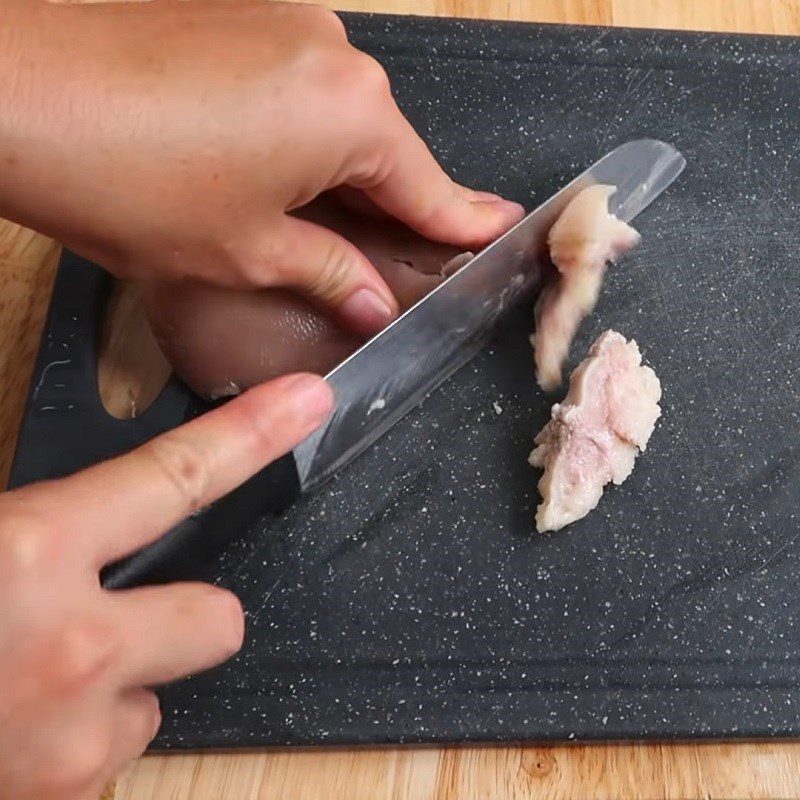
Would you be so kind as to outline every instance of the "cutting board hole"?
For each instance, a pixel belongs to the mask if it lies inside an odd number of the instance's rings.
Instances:
[[[111,416],[123,420],[135,418],[145,412],[162,391],[170,376],[171,370],[152,333],[144,311],[142,286],[134,283],[118,281],[111,292],[104,312],[97,377],[99,394],[104,407]]]

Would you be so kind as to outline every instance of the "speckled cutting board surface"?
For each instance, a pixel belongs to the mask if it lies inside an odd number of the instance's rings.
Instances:
[[[610,327],[636,339],[664,385],[663,417],[629,481],[607,492],[595,513],[556,535],[537,535],[533,527],[538,474],[526,462],[534,434],[547,420],[551,403],[535,386],[529,346],[530,309],[522,308],[487,349],[322,490],[304,499],[277,521],[265,522],[210,566],[208,576],[238,593],[248,610],[247,643],[225,666],[163,690],[164,723],[156,749],[291,744],[781,736],[800,735],[800,302],[800,41],[785,39],[347,16],[351,39],[386,65],[402,108],[454,176],[467,184],[498,191],[532,208],[608,150],[634,137],[653,136],[677,145],[689,162],[683,176],[636,221],[643,244],[609,272],[597,313],[580,329],[570,367],[580,359],[598,333]]]

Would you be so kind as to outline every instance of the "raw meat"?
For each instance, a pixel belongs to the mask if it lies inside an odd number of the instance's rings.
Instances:
[[[363,340],[342,329],[300,295],[282,290],[241,291],[188,282],[179,284],[154,284],[146,287],[145,306],[156,339],[178,376],[200,395],[213,398],[236,394],[255,384],[289,372],[302,371],[325,374],[360,346]],[[395,222],[384,220],[378,222],[323,199],[297,214],[339,232],[360,248],[377,268],[396,297],[402,310],[408,309],[466,261],[468,257],[457,248],[431,242]]]
[[[550,230],[548,238],[551,259],[558,271],[555,281],[543,289],[537,308],[536,330],[531,340],[534,350],[538,382],[543,389],[551,391],[561,384],[561,370],[572,340],[582,320],[589,314],[596,304],[607,262],[616,260],[640,241],[639,233],[608,211],[608,199],[617,188],[599,184],[582,189],[569,203]]]
[[[638,451],[644,451],[660,413],[661,385],[653,370],[641,364],[641,354],[635,341],[628,342],[620,333],[609,330],[601,335],[590,348],[589,355],[571,374],[568,394],[563,402],[553,406],[550,420],[535,438],[536,445],[529,459],[531,465],[545,469],[538,485],[542,498],[536,514],[536,526],[538,531],[557,530],[583,517],[597,505],[607,482],[621,483],[630,475]]]

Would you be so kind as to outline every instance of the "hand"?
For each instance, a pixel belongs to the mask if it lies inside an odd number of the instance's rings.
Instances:
[[[474,250],[497,236],[522,217],[521,206],[452,183],[394,104],[386,74],[376,61],[349,45],[340,19],[323,8],[268,2],[156,2],[72,6],[47,4],[37,0],[5,0],[0,13],[0,106],[6,110],[0,138],[0,213],[54,237],[122,277],[173,279],[192,277],[231,287],[293,287],[307,294],[355,332],[371,336],[397,313],[397,302],[365,256],[341,236],[288,214],[327,190],[338,189],[351,202],[380,209],[432,239]]]
[[[186,583],[113,592],[102,589],[98,577],[101,567],[152,541],[180,519],[227,492],[305,438],[328,415],[332,401],[329,386],[318,377],[294,375],[257,387],[222,407],[125,455],[62,480],[35,485],[0,495],[0,796],[21,800],[96,800],[106,782],[148,745],[160,723],[158,701],[148,688],[213,666],[238,650],[243,639],[243,613],[237,598],[219,587]]]

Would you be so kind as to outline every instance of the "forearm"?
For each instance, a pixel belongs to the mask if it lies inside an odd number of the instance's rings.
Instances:
[[[121,155],[136,126],[128,107],[138,104],[140,98],[118,79],[116,53],[137,52],[125,40],[126,21],[115,8],[94,5],[86,6],[49,3],[45,0],[0,0],[0,211],[0,215],[57,239],[91,258],[102,258],[106,253],[105,239],[120,211],[111,202],[125,197],[125,182],[136,173]]]
[[[214,82],[219,61],[207,64],[204,72],[178,54],[184,70],[176,87],[164,79],[164,71],[172,69],[173,44],[187,26],[184,21],[211,14],[226,20],[228,3],[137,3],[74,5],[35,0],[0,0],[0,215],[53,237],[107,266],[119,254],[121,219],[152,221],[152,208],[168,182],[178,191],[179,160],[191,149],[197,125],[177,115],[177,126],[164,123],[171,109],[184,100],[195,118],[203,113],[203,91]],[[228,55],[225,37],[208,34],[193,46],[201,49],[216,45],[220,55]],[[132,200],[138,189],[144,196],[139,203]]]
[[[53,47],[49,40],[53,7],[42,0],[4,0],[0,6],[0,216],[30,225],[35,221],[37,199],[44,189],[40,162],[37,151],[46,148],[52,151],[53,142],[48,142],[45,127],[52,124],[45,107],[45,89],[52,78],[49,74]]]

